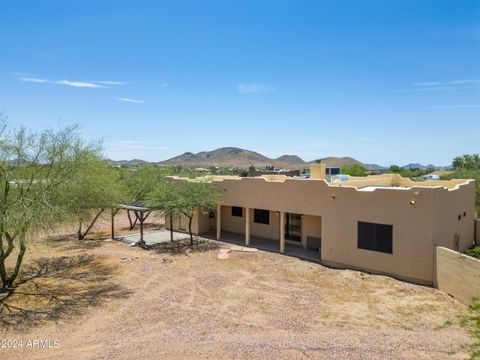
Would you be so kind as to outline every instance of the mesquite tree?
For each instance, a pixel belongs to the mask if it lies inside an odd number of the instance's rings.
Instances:
[[[147,200],[146,205],[151,209],[163,211],[165,216],[165,220],[169,219],[170,225],[170,240],[173,241],[173,218],[180,214],[181,199],[178,185],[173,181],[169,181],[164,179],[156,184],[155,188],[147,196]]]
[[[70,211],[76,219],[78,224],[77,233],[77,238],[82,241],[106,209],[124,201],[125,199],[123,184],[120,180],[118,171],[114,168],[106,161],[101,159],[96,156],[85,162],[75,181],[70,188],[66,201],[70,206]]]
[[[75,127],[68,127],[59,131],[46,130],[40,133],[32,133],[23,128],[9,131],[3,121],[0,131],[0,303],[13,293],[15,288],[15,281],[19,274],[27,248],[27,240],[39,232],[50,229],[56,225],[72,220],[68,199],[71,188],[85,164],[101,151],[98,143],[84,143],[79,137]]]
[[[178,188],[180,201],[179,202],[178,211],[186,216],[189,220],[188,226],[190,238],[190,245],[193,245],[192,224],[193,218],[196,212],[200,212],[207,213],[216,210],[219,196],[218,189],[214,183],[203,181],[193,180],[195,181],[183,181]]]

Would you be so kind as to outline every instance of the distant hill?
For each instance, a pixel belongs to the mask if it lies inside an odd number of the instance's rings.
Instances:
[[[156,164],[190,167],[210,167],[214,166],[247,168],[252,165],[258,168],[262,168],[266,166],[274,166],[278,168],[300,169],[308,167],[311,162],[320,161],[330,167],[343,167],[347,165],[357,164],[363,165],[372,170],[383,171],[388,169],[388,167],[376,164],[363,164],[359,161],[351,157],[325,157],[314,161],[306,162],[298,156],[293,154],[287,155],[283,155],[277,158],[270,158],[257,152],[234,147],[225,147],[209,151],[203,151],[198,153],[186,152],[180,155],[167,160],[155,163]],[[129,166],[148,164],[149,162],[139,159],[131,160],[110,160],[113,165]],[[424,165],[417,163],[411,163],[401,167],[405,169],[432,169],[439,170],[444,169],[448,170],[448,167],[444,167],[432,165]]]
[[[381,165],[375,164],[364,164],[367,168],[373,170],[384,171],[388,169],[389,168]]]
[[[415,169],[419,169],[423,170],[428,169],[433,169],[437,170],[438,169],[442,169],[442,167],[436,166],[431,164],[427,165],[423,165],[418,163],[412,163],[402,166],[403,169],[408,169],[410,170]]]
[[[301,158],[295,155],[283,155],[276,159],[272,159],[256,152],[233,147],[225,147],[214,150],[195,153],[187,152],[183,154],[161,162],[161,164],[168,165],[177,165],[192,167],[208,167],[212,166],[233,167],[241,167],[246,168],[252,165],[257,167],[274,166],[282,168],[295,168],[302,167],[305,163]]]
[[[305,161],[298,156],[296,155],[285,155],[281,156],[274,160],[276,161],[288,164],[297,164],[295,165],[301,164],[305,164]]]
[[[121,166],[125,166],[125,165],[129,166],[140,165],[144,165],[149,163],[149,162],[139,159],[135,159],[131,160],[109,160],[112,165]]]
[[[349,157],[327,157],[316,160],[311,162],[319,161],[322,163],[326,164],[327,167],[338,167],[342,168],[343,166],[356,164],[360,165],[364,165],[361,162],[353,158]]]

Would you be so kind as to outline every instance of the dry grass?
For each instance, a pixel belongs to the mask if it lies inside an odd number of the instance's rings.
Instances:
[[[8,359],[99,359],[143,359],[237,358],[262,359],[266,358],[377,359],[442,359],[463,358],[458,354],[452,357],[447,353],[468,339],[460,328],[452,327],[438,332],[437,326],[461,314],[465,307],[446,295],[434,289],[404,283],[387,277],[370,275],[355,271],[330,269],[319,265],[267,252],[248,253],[232,252],[229,260],[221,261],[216,259],[215,243],[200,241],[192,251],[182,242],[179,247],[183,251],[173,251],[177,246],[168,245],[149,251],[129,247],[122,243],[93,240],[87,245],[63,238],[34,244],[36,251],[29,254],[28,263],[34,265],[40,258],[78,259],[85,255],[89,261],[72,268],[68,274],[78,274],[86,282],[79,285],[76,280],[67,280],[65,288],[71,297],[108,285],[95,302],[73,303],[70,309],[60,307],[54,316],[43,317],[41,321],[25,330],[25,321],[18,327],[4,328],[3,338],[59,339],[60,348],[52,350],[0,350],[0,356],[6,354]],[[39,287],[62,288],[57,277],[51,277]],[[117,286],[111,292],[110,285]]]

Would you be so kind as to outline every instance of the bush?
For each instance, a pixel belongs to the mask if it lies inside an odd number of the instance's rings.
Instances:
[[[471,248],[466,250],[464,253],[469,256],[479,259],[480,259],[480,245],[476,245]]]

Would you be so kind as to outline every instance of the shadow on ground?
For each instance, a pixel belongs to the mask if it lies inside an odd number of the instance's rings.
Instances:
[[[47,237],[44,241],[47,246],[54,248],[59,248],[66,251],[71,250],[77,250],[92,249],[100,247],[105,244],[104,240],[108,239],[108,235],[102,236],[104,234],[98,233],[91,234],[94,238],[87,237],[82,240],[78,240],[76,236],[72,234],[64,234],[52,236]]]
[[[186,255],[194,253],[213,251],[219,248],[219,245],[215,242],[210,240],[199,238],[194,238],[193,246],[190,244],[190,240],[188,239],[184,239],[162,243],[154,244],[149,246],[149,250],[162,254],[179,255]]]
[[[0,294],[0,327],[2,331],[8,328],[26,329],[47,321],[56,321],[82,315],[88,308],[99,305],[114,298],[123,298],[129,296],[130,292],[120,285],[115,283],[113,277],[115,270],[113,266],[104,264],[101,257],[89,255],[80,255],[76,256],[65,256],[53,258],[41,258],[25,266],[16,284],[15,292],[8,294]]]

